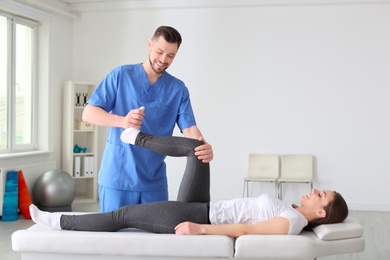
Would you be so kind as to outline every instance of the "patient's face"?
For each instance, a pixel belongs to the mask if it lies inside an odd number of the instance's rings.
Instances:
[[[330,190],[323,190],[311,189],[313,190],[309,193],[303,196],[301,196],[300,200],[301,206],[305,206],[311,208],[318,209],[322,209],[335,199],[335,195],[334,191]]]

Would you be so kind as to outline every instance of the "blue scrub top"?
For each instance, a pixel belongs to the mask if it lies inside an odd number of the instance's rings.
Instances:
[[[180,130],[196,125],[196,123],[191,104],[188,89],[182,81],[165,72],[160,77],[152,86],[141,64],[119,66],[108,74],[98,86],[88,101],[89,104],[103,108],[105,111],[122,116],[127,115],[130,110],[145,106],[145,116],[142,124],[141,131],[157,135],[172,135],[176,122]],[[123,143],[119,138],[124,128],[110,127],[99,173],[98,180],[99,184],[109,188],[132,191],[155,191],[166,190],[167,186],[165,156],[147,149]]]

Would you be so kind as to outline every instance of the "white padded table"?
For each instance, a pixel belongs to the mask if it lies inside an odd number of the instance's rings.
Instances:
[[[53,231],[39,225],[35,225],[25,230],[18,230],[12,234],[12,244],[13,250],[22,253],[22,260],[68,260],[72,260],[129,259],[133,260],[138,259],[148,260],[165,259],[221,259],[225,258],[248,259],[312,259],[323,256],[357,252],[364,250],[363,227],[349,219],[344,223],[320,226],[315,232],[303,232],[299,235],[246,235],[235,239],[220,235],[206,235],[182,236],[171,234],[155,234],[133,229],[128,229],[115,232],[89,232],[67,231]]]

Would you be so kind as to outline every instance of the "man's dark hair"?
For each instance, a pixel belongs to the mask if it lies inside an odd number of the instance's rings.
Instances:
[[[182,42],[182,39],[180,34],[177,30],[172,27],[168,26],[161,26],[157,28],[152,38],[153,39],[155,40],[158,39],[161,35],[167,42],[172,43],[177,43],[178,47],[179,48]]]

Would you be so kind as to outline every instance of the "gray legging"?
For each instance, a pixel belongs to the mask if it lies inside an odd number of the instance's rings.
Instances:
[[[185,221],[189,221],[201,224],[210,224],[208,215],[210,195],[209,189],[210,187],[210,171],[209,164],[201,162],[195,155],[194,148],[204,143],[197,140],[182,137],[162,136],[156,136],[143,133],[139,133],[134,144],[168,156],[181,157],[187,156],[187,165],[179,189],[177,201],[167,201],[144,204],[128,205],[112,212],[81,215],[62,215],[60,222],[61,228],[67,230],[90,231],[116,231],[125,228],[137,228],[156,233],[174,233],[174,227],[178,224]]]

